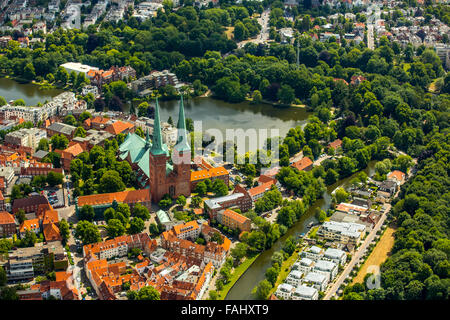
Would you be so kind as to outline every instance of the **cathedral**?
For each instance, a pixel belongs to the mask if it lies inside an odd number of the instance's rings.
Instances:
[[[172,151],[172,155],[170,155],[169,150],[162,138],[159,107],[158,101],[156,99],[153,135],[152,141],[150,141],[148,130],[146,134],[146,140],[135,134],[128,134],[125,140],[119,147],[119,157],[123,160],[127,160],[137,174],[138,182],[141,187],[149,187],[152,202],[156,203],[160,201],[166,193],[173,198],[183,195],[187,197],[191,194],[191,150],[186,127],[183,98],[181,98],[179,105],[179,115],[177,127],[177,142]]]

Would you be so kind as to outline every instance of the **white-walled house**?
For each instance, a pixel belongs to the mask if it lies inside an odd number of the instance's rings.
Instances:
[[[292,300],[318,300],[319,294],[318,296],[318,291],[316,288],[303,285],[299,285],[295,290],[292,295]]]

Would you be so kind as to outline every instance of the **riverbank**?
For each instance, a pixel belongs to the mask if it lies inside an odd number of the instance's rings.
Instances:
[[[226,297],[228,293],[239,279],[248,269],[258,257],[261,254],[257,254],[256,256],[250,258],[246,258],[239,266],[235,268],[231,278],[230,280],[223,288],[220,292],[218,300],[224,300]]]
[[[279,285],[283,283],[287,277],[290,271],[292,266],[297,260],[300,253],[302,249],[297,248],[291,256],[283,262],[280,268],[280,272],[277,278],[277,280],[275,284],[271,290],[268,296],[268,298],[272,297],[270,296],[275,293]]]

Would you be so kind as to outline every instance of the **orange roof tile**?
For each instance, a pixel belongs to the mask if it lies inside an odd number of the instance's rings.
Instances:
[[[239,223],[245,223],[245,222],[250,220],[250,219],[234,211],[229,209],[225,209],[222,213],[222,215],[228,216],[231,219]]]
[[[207,169],[196,171],[191,172],[191,181],[194,181],[206,179],[214,177],[222,176],[227,175],[229,174],[227,170],[223,167],[219,167],[215,168]]]
[[[84,151],[82,147],[79,143],[75,143],[64,150],[64,152],[70,153],[73,157],[75,157],[82,153]]]
[[[310,158],[306,157],[303,158],[296,162],[291,165],[292,166],[296,168],[300,171],[304,170],[304,169],[313,164],[312,160]]]
[[[39,223],[39,219],[37,218],[35,219],[26,220],[20,225],[19,230],[22,233],[28,231],[32,231],[36,230],[40,228]]]
[[[192,230],[193,229],[199,229],[199,225],[198,225],[197,221],[193,220],[184,224],[176,225],[173,228],[175,232],[176,235],[180,235],[181,234]]]
[[[0,212],[0,225],[9,224],[14,224],[15,222],[15,220],[13,215],[5,211],[1,211],[3,212]]]
[[[108,126],[105,130],[110,133],[116,135],[134,127],[134,125],[128,122],[116,121]]]
[[[50,241],[61,241],[62,239],[59,228],[54,223],[50,223],[45,225],[43,231],[45,240],[49,242]]]
[[[134,190],[118,192],[114,193],[98,194],[83,196],[78,197],[78,206],[81,207],[84,205],[99,205],[112,203],[115,199],[119,203],[128,203],[137,202],[150,201],[150,193],[148,189],[141,189],[139,190]]]
[[[272,180],[272,181],[267,182],[255,187],[248,190],[248,192],[252,197],[260,194],[270,190],[272,185],[276,183]]]
[[[392,179],[393,178],[397,180],[398,181],[403,181],[405,177],[405,175],[402,171],[396,170],[393,171],[387,175],[387,177]]]

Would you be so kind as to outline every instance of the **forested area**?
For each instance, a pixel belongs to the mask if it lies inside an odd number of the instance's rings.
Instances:
[[[395,300],[402,299],[412,300],[431,299],[448,299],[448,291],[450,284],[449,273],[450,269],[449,258],[450,253],[449,226],[450,221],[449,214],[450,196],[449,192],[450,180],[448,175],[449,169],[448,159],[450,152],[448,137],[448,130],[443,133],[436,133],[428,137],[425,152],[419,159],[418,165],[419,169],[415,176],[403,185],[398,199],[393,207],[391,214],[396,220],[398,228],[395,234],[395,241],[392,254],[381,267],[381,289],[369,289],[363,284],[357,284],[347,287],[344,291],[344,299],[363,299],[376,300],[391,299]]]

